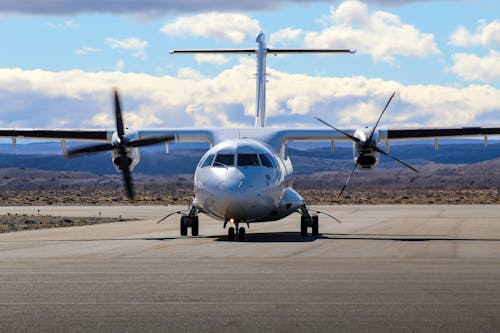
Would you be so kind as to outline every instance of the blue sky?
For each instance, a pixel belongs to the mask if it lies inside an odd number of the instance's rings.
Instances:
[[[215,58],[196,58],[190,55],[168,55],[169,50],[179,48],[222,48],[255,47],[255,34],[262,28],[271,47],[354,48],[357,55],[318,56],[317,55],[269,56],[268,123],[272,126],[319,126],[312,117],[318,115],[344,127],[367,125],[375,119],[393,90],[400,92],[382,125],[394,127],[435,126],[500,126],[500,4],[496,1],[316,1],[189,1],[148,1],[146,5],[138,2],[126,7],[113,0],[94,2],[75,0],[43,5],[38,2],[0,3],[0,37],[5,45],[0,57],[0,93],[4,105],[0,113],[0,127],[83,128],[112,127],[110,92],[113,86],[119,87],[123,95],[127,121],[132,127],[253,126],[255,63],[252,57],[222,56]]]

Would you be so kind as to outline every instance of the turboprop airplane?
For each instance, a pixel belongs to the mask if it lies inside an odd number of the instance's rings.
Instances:
[[[356,169],[369,170],[376,166],[381,154],[415,171],[414,167],[390,155],[378,146],[383,141],[387,150],[389,141],[449,137],[479,136],[500,135],[500,127],[394,129],[378,130],[378,123],[395,94],[390,97],[374,127],[351,130],[340,130],[319,118],[317,119],[332,129],[310,128],[265,128],[266,58],[268,54],[289,53],[355,53],[351,50],[321,49],[276,49],[267,47],[262,31],[256,38],[257,49],[175,50],[171,54],[186,53],[235,53],[256,55],[257,63],[256,90],[256,109],[255,128],[235,128],[195,129],[173,128],[151,129],[127,129],[123,124],[120,100],[116,89],[114,93],[114,102],[116,130],[54,130],[32,129],[0,129],[0,137],[10,137],[15,145],[17,138],[60,139],[64,150],[66,140],[102,142],[98,144],[66,151],[68,157],[104,151],[111,151],[112,160],[118,172],[122,173],[127,197],[134,200],[134,191],[131,172],[140,160],[140,147],[159,143],[184,142],[207,142],[212,146],[201,159],[195,170],[194,181],[194,199],[187,211],[178,213],[182,214],[180,221],[180,235],[186,236],[190,227],[193,237],[199,234],[199,214],[203,213],[221,221],[225,229],[228,225],[228,240],[245,240],[246,234],[244,225],[269,221],[278,221],[295,212],[301,215],[300,232],[302,236],[308,236],[309,227],[313,236],[319,235],[318,211],[310,209],[299,194],[292,187],[293,166],[287,152],[288,143],[296,141],[316,141],[331,142],[333,148],[334,141],[353,141],[354,167],[341,192],[343,192]]]

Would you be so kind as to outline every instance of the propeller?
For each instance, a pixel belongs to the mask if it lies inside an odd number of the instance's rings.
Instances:
[[[364,153],[367,148],[371,149],[378,152],[400,164],[414,171],[415,172],[419,173],[419,170],[406,163],[395,157],[389,154],[376,145],[378,144],[372,140],[382,117],[390,104],[396,93],[396,91],[394,91],[387,102],[371,131],[370,135],[367,140],[362,140],[348,133],[337,128],[323,120],[318,117],[314,118],[331,128],[341,133],[355,142],[361,146],[360,152],[357,158],[356,157],[356,162],[350,174],[342,188],[339,194],[339,198],[345,190],[349,183],[353,175],[359,164],[360,159]]]
[[[174,136],[170,135],[150,137],[136,140],[130,140],[126,137],[121,108],[120,98],[117,89],[113,89],[114,101],[114,109],[117,140],[111,143],[100,144],[69,150],[65,153],[66,157],[72,157],[107,151],[115,151],[118,156],[116,163],[123,176],[123,181],[127,197],[133,201],[135,197],[135,193],[131,174],[130,159],[127,155],[128,149],[146,146],[174,140]]]

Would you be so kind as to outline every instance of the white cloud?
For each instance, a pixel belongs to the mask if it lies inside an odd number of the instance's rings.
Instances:
[[[185,68],[175,76],[155,76],[147,74],[116,72],[86,72],[78,70],[54,72],[40,70],[0,69],[0,94],[4,106],[0,111],[3,127],[28,127],[49,128],[56,124],[66,124],[67,128],[98,127],[113,128],[112,113],[111,88],[117,85],[120,89],[126,125],[134,128],[151,126],[158,127],[190,127],[194,126],[215,127],[253,126],[255,109],[255,78],[243,73],[252,73],[256,67],[254,61],[244,58],[241,62],[213,77],[205,77],[191,69]],[[267,106],[268,122],[271,126],[292,126],[323,127],[313,119],[314,114],[342,128],[354,128],[373,124],[394,89],[400,92],[389,108],[380,127],[439,126],[499,126],[498,119],[490,116],[499,110],[500,89],[487,85],[470,85],[462,88],[433,85],[403,85],[397,82],[363,77],[334,78],[285,73],[268,68],[270,81],[267,94],[268,102]]]
[[[44,27],[52,29],[74,30],[78,30],[79,28],[79,24],[76,22],[72,20],[68,20],[60,23],[50,22],[46,22],[42,24],[42,27]]]
[[[479,20],[478,24],[474,33],[463,26],[459,26],[455,32],[449,37],[449,41],[451,45],[456,46],[462,47],[483,46],[500,46],[500,21],[496,20],[488,24],[487,24],[485,20]]]
[[[273,45],[282,44],[287,44],[287,43],[296,41],[303,34],[303,30],[301,29],[285,28],[286,29],[282,29],[275,32],[270,35],[270,40],[269,44]]]
[[[137,38],[116,39],[112,38],[108,38],[107,37],[106,42],[111,48],[116,49],[137,50],[143,50],[148,47],[148,42]]]
[[[228,58],[221,54],[196,54],[195,57],[195,61],[199,64],[208,63],[217,65],[221,65],[225,64],[229,62]]]
[[[206,78],[199,72],[194,69],[187,67],[183,67],[178,70],[177,76],[179,79],[190,80],[202,80]]]
[[[125,63],[123,59],[119,59],[115,65],[115,69],[118,71],[123,71],[125,67]]]
[[[482,57],[472,54],[457,53],[453,55],[453,65],[450,69],[450,71],[467,81],[476,81],[491,82],[500,80],[500,53],[491,49],[487,56]]]
[[[136,51],[132,55],[135,57],[142,59],[146,59],[146,55],[144,51],[149,45],[149,42],[145,40],[141,40],[133,37],[124,39],[117,39],[108,37],[106,40],[106,44],[113,49],[119,49],[123,50]]]
[[[254,37],[261,29],[258,21],[240,13],[224,13],[211,12],[188,16],[181,17],[170,23],[165,24],[161,29],[161,32],[168,35],[181,36],[195,36],[199,37],[212,38],[229,41],[233,43],[241,43],[250,37]]]
[[[83,47],[76,50],[75,49],[75,54],[82,56],[89,55],[89,54],[102,52],[102,50],[97,48],[91,47]]]
[[[370,54],[375,61],[393,62],[397,56],[411,56],[424,57],[440,53],[432,34],[422,33],[412,25],[402,22],[398,16],[387,12],[381,11],[370,12],[366,4],[356,0],[352,0],[341,3],[337,9],[332,8],[328,25],[324,30],[317,32],[306,32],[304,40],[307,47],[324,48],[344,48],[355,49],[362,54]]]

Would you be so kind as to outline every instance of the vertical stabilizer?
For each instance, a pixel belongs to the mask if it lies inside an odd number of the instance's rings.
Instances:
[[[267,51],[264,32],[263,34],[262,30],[256,37],[256,41],[258,45],[257,54],[257,63],[256,96],[256,116],[255,127],[265,127],[266,117],[265,119],[266,97],[266,61]]]
[[[180,53],[207,53],[211,54],[218,53],[229,53],[240,54],[244,53],[249,54],[256,54],[257,58],[256,89],[256,116],[255,127],[261,128],[266,126],[266,60],[267,54],[290,53],[352,53],[356,52],[346,49],[281,49],[267,48],[264,34],[262,31],[256,36],[256,41],[258,45],[258,49],[204,49],[176,50],[170,51],[171,54]]]

